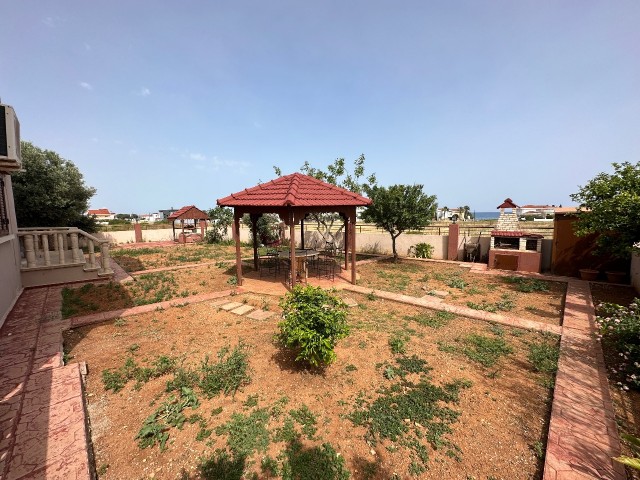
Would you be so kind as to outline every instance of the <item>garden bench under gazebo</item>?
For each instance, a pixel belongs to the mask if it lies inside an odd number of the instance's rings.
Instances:
[[[180,220],[181,230],[180,238],[185,244],[187,240],[187,235],[185,235],[185,221],[193,220],[193,227],[187,227],[193,232],[195,232],[199,223],[201,227],[201,231],[199,240],[203,239],[207,223],[206,223],[209,218],[207,214],[193,205],[189,206],[185,206],[169,215],[167,219],[172,222],[173,240],[176,241],[176,231],[175,222]],[[193,236],[198,234],[192,233]],[[189,241],[194,241],[193,239]]]
[[[356,207],[370,205],[371,200],[358,194],[300,173],[293,173],[216,200],[219,206],[233,207],[234,211],[233,237],[236,245],[236,264],[238,285],[242,284],[242,272],[240,242],[240,220],[245,213],[250,215],[254,237],[254,265],[258,265],[258,253],[255,233],[257,220],[265,213],[276,213],[290,229],[290,261],[290,279],[296,279],[296,270],[295,249],[296,241],[295,226],[302,222],[308,213],[338,213],[345,221],[345,239],[344,243],[345,257],[345,270],[351,261],[351,283],[356,284],[356,265],[355,241]],[[302,224],[301,239],[304,243],[304,229]]]

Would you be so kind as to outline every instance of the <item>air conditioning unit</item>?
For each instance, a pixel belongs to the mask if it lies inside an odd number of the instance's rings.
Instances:
[[[20,146],[20,127],[19,122],[14,110],[11,106],[0,104],[0,172],[20,171],[22,164]]]

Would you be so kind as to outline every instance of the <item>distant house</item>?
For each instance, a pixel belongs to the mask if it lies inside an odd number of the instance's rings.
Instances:
[[[517,209],[517,213],[519,217],[531,216],[538,217],[544,219],[548,216],[553,216],[555,211],[557,207],[554,205],[523,205]]]
[[[160,215],[162,216],[161,220],[167,220],[170,215],[179,210],[172,208],[171,209],[159,210]]]
[[[102,208],[100,209],[93,209],[88,210],[88,216],[93,216],[98,221],[111,220],[115,219],[115,213],[111,212],[106,208]]]
[[[139,216],[139,220],[145,222],[152,223],[163,220],[163,217],[161,213],[149,213],[147,214],[142,214]]]

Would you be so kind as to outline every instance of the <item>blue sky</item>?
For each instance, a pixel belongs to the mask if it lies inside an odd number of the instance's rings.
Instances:
[[[140,213],[192,204],[204,209],[214,206],[216,199],[274,177],[273,164],[290,174],[307,162],[322,169],[339,156],[350,162],[364,152],[367,171],[376,173],[380,184],[419,183],[445,207],[468,205],[476,211],[492,210],[509,196],[518,204],[570,204],[569,194],[614,162],[640,162],[640,11],[639,1],[376,1],[114,1],[108,2],[19,0],[0,3],[4,39],[0,43],[0,99],[17,110],[23,138],[72,160],[82,171],[88,185],[98,188],[91,207]]]

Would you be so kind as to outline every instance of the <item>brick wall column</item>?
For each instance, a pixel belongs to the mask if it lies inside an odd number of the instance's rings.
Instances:
[[[459,233],[459,224],[455,223],[449,225],[448,250],[447,260],[457,260],[458,255]]]
[[[202,234],[202,238],[204,238],[206,229],[206,222],[205,220],[201,220],[199,221],[201,236]]]
[[[135,225],[134,223],[135,241],[136,243],[140,243],[143,241],[142,237],[142,233],[141,224],[137,223]]]

